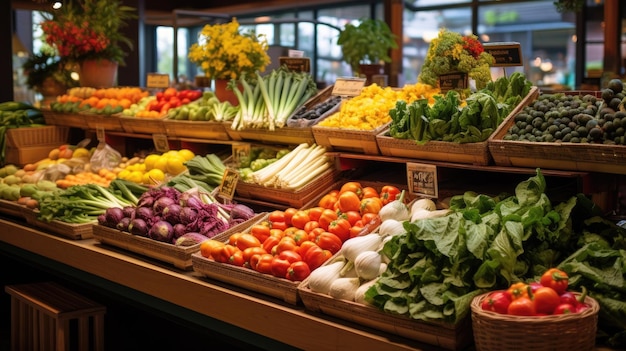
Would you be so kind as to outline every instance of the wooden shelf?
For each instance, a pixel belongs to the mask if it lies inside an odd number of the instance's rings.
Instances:
[[[149,295],[160,310],[171,309],[178,317],[197,314],[205,318],[193,318],[192,322],[223,333],[228,333],[240,340],[248,340],[256,346],[273,350],[293,348],[323,350],[363,349],[388,350],[441,350],[436,347],[419,343],[356,325],[327,316],[305,311],[303,306],[295,306],[222,283],[210,280],[194,272],[185,272],[138,255],[103,245],[92,239],[70,240],[40,231],[10,219],[2,218],[0,222],[0,253],[13,255],[17,252],[26,252],[25,259],[54,268],[49,262],[73,267],[78,273],[67,270],[61,273],[71,275],[87,284],[101,284],[85,277],[91,275],[101,280],[121,286],[120,293],[128,297],[138,293]],[[173,305],[168,307],[159,306],[164,302]]]

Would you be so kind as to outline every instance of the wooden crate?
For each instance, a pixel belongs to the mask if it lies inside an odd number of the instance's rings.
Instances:
[[[47,144],[35,146],[27,147],[21,147],[7,146],[6,151],[5,160],[5,164],[13,164],[22,167],[27,164],[34,163],[43,159],[47,158],[51,150],[59,147],[62,143],[55,143],[51,144]]]
[[[7,146],[19,148],[53,144],[59,145],[66,143],[69,133],[69,128],[60,126],[43,126],[41,127],[32,127],[12,128],[8,128],[6,132]]]
[[[56,112],[48,110],[44,112],[44,118],[47,124],[52,124],[56,126],[62,126],[79,128],[86,129],[87,127],[85,120],[85,115],[80,113],[66,113]]]
[[[451,142],[437,141],[429,141],[424,144],[417,144],[414,140],[393,138],[388,135],[389,130],[387,129],[378,134],[376,138],[381,154],[386,156],[399,157],[427,160],[451,162],[478,165],[487,165],[491,163],[491,157],[489,153],[488,142],[464,143],[463,144]]]
[[[495,164],[499,166],[507,166],[554,169],[561,170],[599,172],[621,174],[626,174],[626,145],[612,145],[588,143],[548,142],[536,142],[505,140],[503,139],[509,129],[515,122],[515,115],[525,106],[534,101],[536,97],[518,106],[518,110],[511,113],[488,140],[488,147]],[[586,94],[589,92],[568,92],[568,94]],[[592,95],[598,96],[598,92]]]
[[[335,178],[338,176],[339,172],[332,168],[327,170],[308,184],[298,189],[282,189],[267,187],[255,184],[240,182],[237,184],[236,193],[239,197],[256,200],[260,200],[277,204],[280,204],[292,207],[299,208],[319,195],[319,191],[326,188],[335,182]]]
[[[141,118],[137,117],[125,116],[119,116],[121,124],[125,132],[129,133],[138,134],[166,134],[166,129],[164,123],[164,117],[158,118]]]
[[[0,213],[11,216],[20,218],[24,218],[23,214],[22,214],[24,206],[17,203],[17,201],[12,201],[1,199],[0,200]]]
[[[213,140],[231,140],[226,130],[225,122],[207,121],[199,121],[179,120],[165,119],[163,122],[168,136],[172,137],[191,138]]]
[[[366,131],[347,129],[334,128],[317,125],[312,126],[315,142],[319,145],[325,146],[331,150],[337,150],[354,152],[375,155],[381,154],[375,137],[388,127],[388,123],[371,131]]]
[[[303,143],[313,144],[315,141],[311,127],[287,127],[277,128],[273,131],[266,129],[246,128],[239,130],[232,130],[230,122],[224,122],[226,131],[230,139],[237,141],[245,140],[248,141],[255,141],[265,143],[295,145]]]
[[[209,278],[213,279],[260,293],[266,295],[281,299],[290,304],[296,305],[300,301],[297,290],[299,283],[280,278],[267,274],[263,274],[248,268],[217,262],[211,259],[203,257],[198,251],[192,255],[193,270]]]
[[[27,223],[32,226],[50,233],[74,240],[88,239],[93,237],[93,233],[92,226],[97,222],[78,224],[63,222],[58,220],[54,220],[50,222],[43,221],[38,218],[38,211],[23,207],[22,216],[25,218]]]
[[[469,316],[460,323],[453,325],[440,322],[428,322],[411,319],[407,317],[390,314],[373,307],[350,301],[334,299],[328,295],[314,292],[309,289],[306,280],[298,286],[298,294],[306,309],[315,312],[319,312],[382,331],[449,350],[463,350],[472,344],[473,335]]]
[[[96,130],[99,129],[103,129],[107,131],[124,131],[121,121],[118,115],[114,115],[92,114],[84,113],[85,117],[85,121],[87,125],[87,128]]]
[[[101,243],[110,245],[173,265],[177,268],[184,270],[192,270],[192,264],[191,255],[200,250],[200,244],[193,245],[184,247],[154,240],[150,238],[133,235],[128,232],[115,229],[99,225],[93,225],[93,237]],[[263,215],[257,215],[252,219],[234,226],[223,232],[216,235],[211,239],[220,240],[224,240],[229,237],[233,233],[245,230]]]

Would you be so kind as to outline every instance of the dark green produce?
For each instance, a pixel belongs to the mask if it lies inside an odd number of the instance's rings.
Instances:
[[[564,93],[546,94],[541,94],[536,101],[525,107],[514,117],[514,124],[510,126],[503,139],[536,142],[599,143],[613,145],[626,145],[625,129],[626,125],[626,113],[620,109],[620,104],[624,98],[622,90],[616,84],[612,84],[617,91],[607,88],[602,91],[602,99],[590,94],[584,95],[569,95]]]
[[[8,128],[33,127],[40,125],[44,125],[45,121],[42,112],[38,109],[31,105],[26,103],[11,101],[0,103],[0,165],[4,165],[6,154],[6,132]]]

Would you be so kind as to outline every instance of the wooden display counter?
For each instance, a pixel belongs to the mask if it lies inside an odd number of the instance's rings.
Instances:
[[[360,349],[367,350],[440,350],[438,348],[369,329],[304,310],[303,306],[288,305],[280,300],[253,294],[219,282],[209,280],[197,273],[177,270],[146,258],[99,244],[93,239],[71,240],[43,232],[13,219],[0,218],[0,254],[8,253],[26,255],[25,259],[39,264],[48,262],[47,266],[52,268],[65,265],[73,269],[62,271],[87,284],[100,285],[126,297],[138,296],[145,303],[153,303],[154,307],[190,321],[199,325],[247,342],[262,349],[275,350],[285,349],[328,350]]]

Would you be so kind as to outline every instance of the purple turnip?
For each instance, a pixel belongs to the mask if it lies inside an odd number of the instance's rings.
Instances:
[[[162,196],[164,197],[161,197],[155,201],[154,201],[152,209],[155,214],[160,215],[168,206],[178,203],[173,199],[168,197]]]
[[[171,223],[171,224],[175,224],[180,222],[180,215],[182,207],[179,204],[173,203],[163,209],[162,214],[163,219]]]
[[[133,218],[128,226],[128,230],[131,234],[135,235],[144,236],[144,237],[148,236],[148,226],[145,220],[144,220],[140,218]]]
[[[148,233],[149,237],[158,241],[171,243],[173,236],[173,229],[172,225],[168,222],[163,220],[159,220],[153,224]]]

